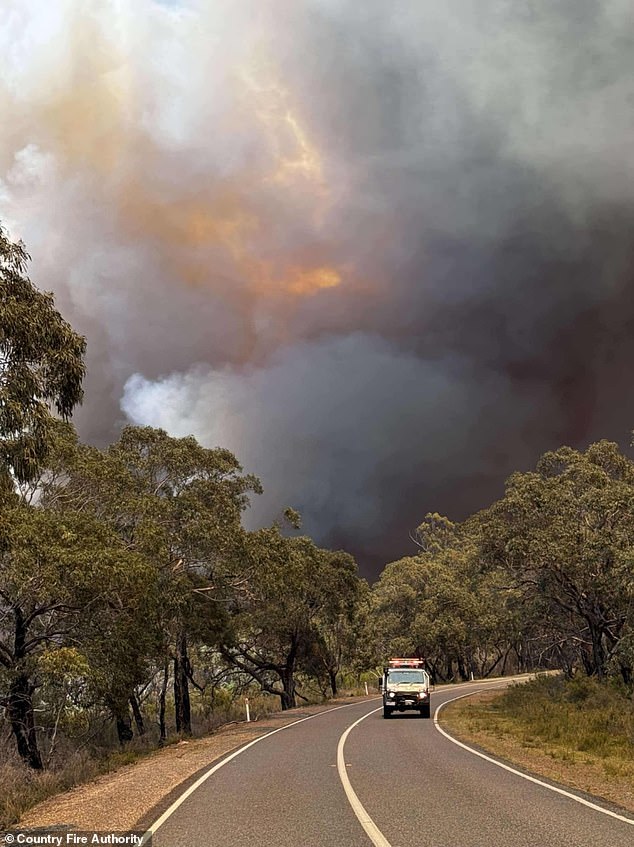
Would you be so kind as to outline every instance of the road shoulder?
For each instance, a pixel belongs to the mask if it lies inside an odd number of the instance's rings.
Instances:
[[[180,742],[165,749],[156,751],[136,762],[58,795],[53,796],[30,810],[21,819],[17,826],[22,829],[58,826],[67,826],[79,830],[127,830],[148,825],[169,806],[172,801],[208,767],[232,751],[266,733],[305,717],[343,705],[361,703],[374,698],[350,697],[320,705],[295,709],[260,720],[226,726],[209,736]]]

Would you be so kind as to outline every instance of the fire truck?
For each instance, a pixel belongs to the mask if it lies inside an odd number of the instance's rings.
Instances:
[[[424,660],[416,658],[392,658],[384,669],[381,684],[383,699],[383,718],[391,718],[395,711],[417,710],[422,718],[430,718],[431,713],[430,700],[430,677],[424,666]]]

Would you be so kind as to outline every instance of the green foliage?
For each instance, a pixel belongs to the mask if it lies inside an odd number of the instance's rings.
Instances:
[[[488,567],[502,569],[521,591],[534,613],[569,647],[573,644],[587,672],[604,676],[615,661],[625,680],[632,680],[632,662],[620,647],[622,640],[631,634],[634,593],[634,464],[619,453],[617,445],[599,441],[582,454],[567,447],[544,455],[533,473],[515,474],[508,480],[505,497],[480,516],[480,538],[482,558]]]
[[[437,678],[452,678],[455,668],[463,679],[471,674],[484,675],[493,669],[492,664],[500,659],[513,627],[512,592],[500,585],[494,574],[482,574],[473,537],[465,527],[458,527],[439,515],[429,515],[418,531],[422,552],[416,556],[402,559],[387,566],[372,592],[372,610],[368,618],[368,637],[373,640],[378,661],[384,663],[391,655],[422,656]]]
[[[459,526],[434,512],[427,515],[413,537],[421,552],[386,566],[372,593],[371,610],[366,617],[366,633],[378,661],[396,654],[424,656],[437,678],[481,676],[507,669],[527,670],[541,666],[560,666],[571,676],[577,666],[600,677],[617,673],[630,688],[634,682],[634,463],[619,452],[617,445],[603,441],[592,445],[583,453],[565,447],[542,456],[533,472],[512,474],[503,498]]]
[[[52,683],[63,684],[78,677],[87,677],[90,673],[90,667],[85,656],[73,647],[58,647],[54,649],[45,648],[39,657],[38,666],[38,671]]]
[[[288,524],[295,529],[300,529],[301,525],[301,517],[299,513],[295,510],[289,507],[284,510],[284,517]]]
[[[236,594],[233,601],[230,627],[225,638],[223,653],[227,661],[259,682],[263,689],[280,696],[283,709],[294,705],[296,694],[295,672],[302,668],[336,677],[342,658],[346,624],[351,620],[360,586],[354,561],[348,554],[319,549],[308,537],[288,538],[282,535],[279,527],[275,526],[245,535],[242,556],[250,574],[245,591]]]
[[[126,546],[118,535],[88,512],[60,512],[16,502],[4,508],[0,521],[0,697],[5,706],[20,754],[34,769],[42,766],[33,719],[33,693],[42,685],[65,687],[60,674],[93,678],[98,667],[91,660],[101,652],[113,650],[112,635],[132,619],[141,622],[148,597],[155,591],[155,573],[146,560]],[[130,638],[123,668],[130,668],[129,658],[136,648],[135,641]]]
[[[177,724],[190,731],[188,687],[194,676],[188,652],[188,642],[215,643],[226,624],[226,602],[234,580],[244,578],[235,554],[244,536],[240,516],[249,503],[249,494],[261,491],[258,479],[244,474],[237,460],[228,450],[203,448],[193,437],[177,439],[150,427],[125,427],[119,440],[104,452],[75,443],[61,429],[56,447],[61,472],[46,482],[42,502],[56,511],[88,511],[111,528],[128,548],[144,558],[154,575],[156,590],[144,596],[143,606],[115,619],[106,617],[92,623],[99,635],[91,646],[91,664],[100,671],[95,677],[100,695],[124,724],[128,721],[128,702],[134,695],[135,687],[148,678],[148,662],[174,662],[175,693],[183,707],[177,714]]]
[[[32,479],[46,459],[53,420],[52,409],[66,419],[83,396],[81,386],[84,375],[85,339],[74,332],[55,309],[52,295],[38,291],[28,279],[26,268],[29,258],[23,244],[11,242],[0,226],[0,482],[6,494],[10,487],[8,480],[13,476],[21,483]]]
[[[436,513],[427,513],[422,523],[417,527],[414,540],[424,553],[432,555],[456,546],[460,535],[460,527],[446,517]]]

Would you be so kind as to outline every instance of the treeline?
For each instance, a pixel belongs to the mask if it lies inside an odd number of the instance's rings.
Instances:
[[[44,469],[32,480],[16,485],[16,493],[5,501],[1,520],[0,617],[0,694],[20,756],[34,769],[42,768],[41,740],[49,755],[57,732],[102,714],[113,718],[121,744],[146,733],[143,699],[150,698],[162,742],[170,732],[192,733],[191,690],[203,691],[215,681],[256,682],[262,690],[279,697],[282,710],[296,706],[298,695],[297,676],[313,680],[318,690],[335,694],[337,676],[362,586],[352,556],[319,548],[305,536],[287,537],[278,525],[247,533],[240,516],[260,486],[256,478],[243,474],[235,457],[228,450],[203,448],[193,437],[176,439],[156,429],[125,427],[118,441],[104,451],[80,443],[69,425],[60,423],[51,431],[48,457]],[[173,714],[175,726],[167,728],[166,712]],[[288,510],[287,519],[297,525],[298,516]]]
[[[513,474],[507,482],[503,498],[458,526],[438,514],[428,515],[414,536],[420,552],[386,567],[372,593],[375,653],[425,656],[437,680],[477,677],[543,668],[562,668],[570,677],[577,671],[602,679],[611,677],[632,690],[634,662],[634,463],[619,451],[618,445],[602,440],[581,453],[566,446],[542,456],[533,472]]]
[[[224,697],[260,691],[279,699],[281,709],[292,708],[301,698],[336,695],[343,674],[377,670],[390,655],[423,656],[436,680],[467,679],[547,667],[617,679],[632,687],[634,662],[634,464],[611,443],[601,441],[581,453],[566,447],[542,456],[534,472],[513,474],[500,501],[460,524],[430,513],[414,534],[416,554],[387,565],[372,589],[360,578],[351,555],[321,548],[299,532],[299,516],[289,508],[279,523],[252,532],[243,528],[243,514],[262,487],[227,449],[202,447],[193,437],[177,439],[153,428],[126,427],[117,442],[102,450],[81,443],[66,420],[82,396],[85,343],[55,310],[52,298],[34,289],[25,272],[28,257],[22,244],[13,244],[0,229],[0,706],[0,730],[7,730],[22,761],[36,771],[66,754],[103,744],[110,727],[124,747],[136,736],[165,741],[171,733],[191,734],[196,706],[212,711]]]

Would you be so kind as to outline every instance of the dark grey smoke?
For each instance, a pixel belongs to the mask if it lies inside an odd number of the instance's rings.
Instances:
[[[289,503],[303,511],[306,528],[322,542],[353,549],[368,574],[409,549],[408,533],[430,509],[459,519],[500,495],[504,478],[562,442],[580,446],[603,436],[627,444],[634,421],[634,401],[629,386],[634,359],[634,10],[629,0],[546,2],[448,0],[444,3],[323,0],[282,3],[141,3],[126,12],[97,2],[91,15],[66,0],[48,24],[65,23],[66,40],[37,47],[36,15],[15,2],[11,57],[0,86],[0,107],[13,120],[0,145],[0,216],[30,244],[36,281],[54,291],[69,318],[89,336],[91,354],[86,403],[77,418],[84,437],[104,443],[126,418],[233,448],[248,469],[262,475],[266,495],[254,507],[252,523],[270,519]]]

